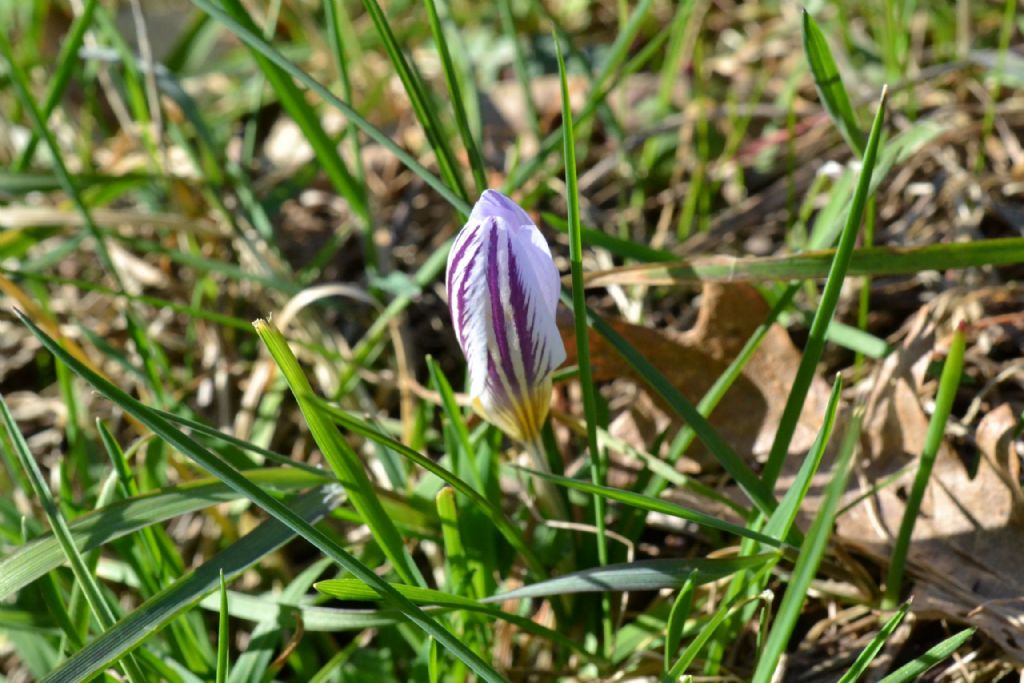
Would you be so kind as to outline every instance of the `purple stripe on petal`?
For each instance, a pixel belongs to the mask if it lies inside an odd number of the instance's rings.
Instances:
[[[517,395],[520,391],[519,383],[515,373],[504,312],[501,300],[501,284],[508,286],[508,282],[501,283],[501,275],[499,262],[498,235],[496,229],[490,236],[486,266],[485,270],[491,311],[491,323],[493,327],[494,339],[498,351],[501,368],[505,375],[511,391]]]
[[[467,322],[466,318],[469,313],[468,298],[468,291],[469,285],[472,279],[471,274],[473,268],[477,265],[476,261],[479,254],[479,247],[470,258],[464,269],[465,271],[460,281],[458,291],[455,300],[457,304],[458,314],[458,319],[456,322],[456,332],[465,353],[465,329]],[[450,307],[452,302],[450,298]]]
[[[473,243],[481,228],[477,224],[465,238],[452,258],[447,268],[448,272],[447,284],[447,288],[449,299],[451,299],[454,278],[460,267],[462,259],[465,257],[469,248]]]
[[[513,322],[521,353],[527,386],[531,385],[536,381],[535,353],[536,339],[532,332],[529,322],[529,311],[525,284],[512,246],[511,234],[507,232],[508,248],[508,275],[510,290],[510,303],[513,314]]]

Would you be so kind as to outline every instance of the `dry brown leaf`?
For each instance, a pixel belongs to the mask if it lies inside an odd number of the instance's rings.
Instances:
[[[702,303],[694,328],[685,331],[657,330],[609,319],[609,324],[663,373],[670,382],[691,402],[696,403],[724,371],[769,312],[768,306],[755,289],[743,283],[706,283],[703,289]],[[772,327],[740,377],[711,416],[711,423],[739,454],[750,461],[759,460],[770,448],[784,404],[780,398],[787,395],[801,357],[784,329],[777,325]],[[642,380],[602,337],[591,330],[589,339],[595,382],[606,382],[627,379],[647,389]],[[813,383],[791,447],[791,452],[806,452],[820,427],[829,392],[824,380],[816,379]],[[638,414],[639,429],[624,425],[622,434],[655,436],[650,426],[677,422],[667,405],[654,396],[658,414]],[[575,362],[575,340],[570,320],[559,320],[571,364]],[[694,457],[704,454],[698,443],[688,453]]]

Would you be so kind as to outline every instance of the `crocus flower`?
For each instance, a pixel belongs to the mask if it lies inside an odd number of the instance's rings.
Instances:
[[[552,372],[566,359],[565,349],[557,328],[555,315],[560,288],[558,272],[545,239],[524,210],[499,191],[486,190],[473,208],[468,221],[457,236],[448,258],[446,282],[449,306],[459,344],[467,360],[470,379],[470,395],[475,411],[512,437],[529,445],[536,444],[550,405]]]

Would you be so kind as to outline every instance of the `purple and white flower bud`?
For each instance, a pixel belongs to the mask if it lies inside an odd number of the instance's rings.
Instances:
[[[567,357],[555,318],[560,288],[559,276],[546,241],[527,214],[515,202],[496,190],[486,190],[473,208],[468,221],[457,236],[448,258],[446,282],[449,306],[459,344],[467,360],[470,378],[470,397],[476,412],[517,440],[527,443],[535,443],[550,406],[552,373]]]

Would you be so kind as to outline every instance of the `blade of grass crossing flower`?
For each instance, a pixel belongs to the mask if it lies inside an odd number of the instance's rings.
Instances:
[[[218,627],[217,662],[215,679],[216,683],[227,683],[229,672],[229,641],[230,637],[228,595],[223,568],[221,569],[219,579],[220,610]]]
[[[468,197],[446,134],[436,114],[437,106],[430,98],[423,84],[423,80],[414,65],[406,59],[383,11],[376,0],[363,0],[363,6],[373,23],[388,55],[402,83],[417,118],[420,123],[435,154],[442,178],[463,200]]]
[[[217,589],[222,574],[229,578],[235,577],[295,537],[295,530],[275,519],[260,524],[251,532],[212,557],[203,564],[166,586],[61,665],[45,679],[45,683],[69,683],[86,680],[134,649],[205,595]],[[338,502],[329,488],[322,487],[284,501],[300,519],[312,524],[321,518]],[[217,611],[230,613],[230,606]],[[218,597],[217,605],[222,608]]]
[[[560,42],[556,35],[554,39],[561,86],[563,147],[567,198],[572,286],[572,294],[579,379],[583,401],[592,479],[595,486],[602,486],[606,480],[607,462],[597,438],[598,418],[593,376],[590,360],[585,297],[583,286],[582,244],[578,186],[576,174],[575,141],[566,70]],[[608,564],[608,552],[605,525],[605,499],[600,496],[594,496],[594,509],[598,560],[602,566]],[[610,596],[603,595],[601,609],[604,651],[607,656],[614,647]]]
[[[808,11],[803,10],[803,42],[805,54],[812,73],[819,96],[830,117],[848,144],[859,156],[863,156],[865,150],[862,130],[860,126],[832,54],[824,35]]]
[[[68,365],[99,392],[134,416],[169,444],[255,503],[294,531],[359,579],[376,588],[407,619],[431,636],[435,637],[483,680],[499,683],[503,680],[500,675],[433,619],[393,589],[371,569],[360,562],[343,548],[329,535],[319,530],[294,512],[291,508],[247,480],[245,476],[125,392],[79,362],[19,311],[15,311],[19,318],[53,355]]]
[[[858,656],[851,667],[844,673],[837,683],[855,683],[866,670],[909,611],[910,605],[909,601],[902,605],[898,611],[891,617],[887,621],[868,645]]]
[[[455,68],[437,10],[435,0],[424,0],[432,35],[440,57],[443,72],[455,116],[456,125],[466,151],[478,194],[488,188],[485,165],[469,123],[459,83],[459,76]]]
[[[900,594],[909,546],[920,508],[938,452],[943,443],[946,424],[950,415],[960,382],[963,368],[966,341],[965,336],[965,327],[962,322],[956,330],[941,375],[933,413],[930,419],[921,456],[910,493],[907,498],[901,524],[893,546],[885,586],[885,594],[881,604],[884,609],[892,609],[897,602]]]
[[[103,630],[109,629],[116,621],[115,614],[74,542],[66,519],[58,507],[34,458],[4,399],[0,395],[0,415],[16,455],[29,479],[49,521],[52,531],[68,561],[79,587],[82,591],[97,622]],[[138,663],[133,658],[124,662],[123,668],[129,681],[140,683],[146,679]]]
[[[805,537],[776,616],[769,632],[752,679],[752,683],[770,683],[774,678],[778,663],[789,642],[799,617],[809,589],[825,552],[842,496],[845,490],[851,464],[860,436],[860,425],[864,412],[857,408],[848,426],[839,449],[833,476],[826,489],[823,501]]]
[[[871,129],[855,194],[822,293],[809,333],[802,357],[792,384],[766,464],[762,473],[762,480],[769,490],[773,488],[787,454],[818,363],[824,348],[826,334],[837,305],[862,218],[882,133],[887,90],[883,88],[878,107]]]
[[[430,172],[410,154],[402,149],[386,134],[374,126],[346,103],[331,93],[327,88],[286,58],[257,33],[244,26],[210,0],[192,0],[193,4],[222,24],[241,40],[252,47],[269,60],[276,64],[292,77],[302,83],[325,101],[340,111],[347,119],[361,130],[370,138],[392,153],[410,170],[436,191],[461,213],[468,215],[470,208],[468,202]]]
[[[967,628],[941,642],[927,651],[922,655],[901,667],[894,672],[881,679],[878,683],[906,683],[910,681],[918,681],[922,675],[935,665],[950,656],[974,634],[975,628]]]
[[[647,360],[607,323],[588,310],[592,327],[607,340],[628,363],[670,406],[693,430],[696,435],[736,482],[755,506],[765,514],[770,514],[776,504],[770,488],[764,484],[712,427],[705,417],[693,407],[656,367]]]
[[[304,372],[281,333],[267,321],[259,320],[254,323],[256,331],[285,378],[303,414],[315,441],[358,512],[363,517],[373,536],[400,576],[406,583],[422,585],[426,582],[410,555],[398,530],[378,499],[363,463],[358,455],[342,437],[335,426],[324,418],[313,399],[314,393]]]

